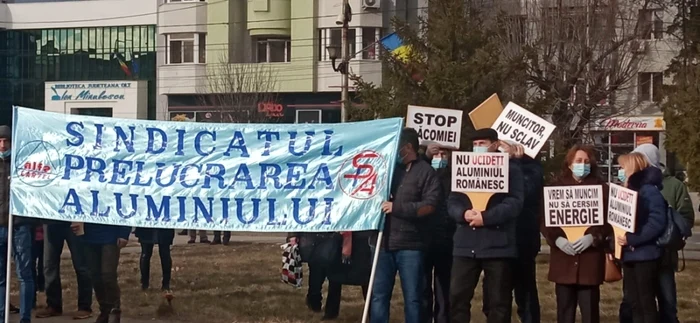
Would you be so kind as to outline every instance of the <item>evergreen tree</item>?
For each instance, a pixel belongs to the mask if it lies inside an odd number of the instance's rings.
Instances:
[[[696,6],[696,1],[686,0],[674,0],[671,5],[677,13],[673,23],[667,31],[680,40],[681,48],[678,54],[669,66],[665,73],[673,78],[673,84],[664,87],[665,100],[662,107],[666,124],[666,139],[665,148],[675,153],[688,169],[688,181],[691,186],[696,189],[700,188],[700,69],[698,65],[700,61],[700,7]]]
[[[392,23],[404,44],[411,48],[405,61],[397,58],[385,51],[382,56],[384,71],[381,86],[366,82],[360,77],[354,78],[357,91],[357,97],[366,107],[352,109],[349,115],[352,120],[364,120],[379,117],[405,116],[407,105],[416,105],[464,110],[463,136],[467,136],[472,127],[467,116],[469,112],[494,93],[499,93],[502,99],[510,97],[503,91],[515,76],[515,70],[502,61],[495,28],[487,23],[488,16],[479,10],[479,6],[469,7],[468,2],[463,0],[431,0],[429,4],[427,17],[419,18],[418,27],[396,19]]]

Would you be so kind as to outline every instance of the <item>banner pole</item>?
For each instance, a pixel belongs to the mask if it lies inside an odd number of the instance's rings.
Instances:
[[[367,295],[365,301],[362,320],[362,323],[367,323],[368,319],[371,297],[373,290],[373,286],[375,278],[378,261],[379,254],[383,238],[383,230],[379,232],[377,238],[376,249],[373,257],[373,261],[369,283],[367,291]]]
[[[12,263],[13,237],[13,217],[11,213],[8,216],[8,225],[7,244],[6,271],[5,273],[6,277],[5,292],[5,310],[4,312],[5,322],[9,322],[10,306],[10,285],[12,269]]]

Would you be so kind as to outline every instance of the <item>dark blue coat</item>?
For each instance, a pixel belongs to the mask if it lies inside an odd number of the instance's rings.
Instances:
[[[83,242],[90,244],[96,244],[100,245],[117,244],[118,239],[120,238],[128,240],[131,231],[131,227],[97,224],[89,223],[85,223],[84,228],[85,233],[83,236]]]
[[[517,220],[517,238],[518,252],[520,257],[535,257],[539,252],[541,248],[541,241],[539,219],[542,212],[543,189],[544,183],[544,171],[540,161],[525,156],[519,160],[521,169],[523,173],[524,201],[522,211]]]
[[[457,227],[454,237],[453,255],[480,259],[489,258],[517,258],[516,228],[517,224],[517,218],[521,213],[524,201],[524,191],[523,174],[517,161],[509,160],[509,192],[496,194],[491,197],[484,212],[482,212],[484,227],[471,227],[464,219],[464,214],[467,210],[472,209],[472,203],[465,194],[454,192],[450,194],[448,202],[448,211],[451,218],[456,221]]]
[[[635,232],[626,234],[628,245],[623,249],[622,262],[633,262],[650,261],[660,258],[663,250],[655,243],[665,230],[667,223],[667,204],[661,192],[663,177],[662,171],[655,167],[647,167],[647,168],[633,174],[628,180],[628,188],[638,192],[637,202],[636,223]]]

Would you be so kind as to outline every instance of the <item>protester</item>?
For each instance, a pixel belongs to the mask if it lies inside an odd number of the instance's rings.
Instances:
[[[523,175],[517,161],[511,159],[509,163],[509,174],[508,193],[495,194],[490,198],[485,211],[473,210],[471,201],[464,193],[451,192],[448,202],[449,215],[457,222],[457,229],[454,236],[453,260],[450,301],[452,323],[471,322],[471,302],[482,271],[489,285],[486,296],[488,312],[487,323],[505,323],[511,321],[511,313],[513,282],[512,262],[517,258],[516,234],[517,218],[523,209],[524,193]],[[488,128],[475,131],[471,138],[474,146],[474,153],[497,152],[499,143],[497,131]]]
[[[34,308],[36,305],[36,292],[43,292],[45,284],[43,260],[44,254],[43,250],[44,244],[43,239],[44,241],[43,226],[41,225],[37,225],[34,231],[33,239],[32,244],[32,272],[35,284]]]
[[[210,241],[208,240],[207,231],[205,230],[199,230],[199,231],[200,243],[205,244],[210,244]],[[197,232],[198,230],[189,230],[189,234],[190,240],[189,238],[188,244],[194,244],[196,241],[197,236]]]
[[[31,267],[32,261],[32,231],[36,222],[29,218],[12,216],[13,222],[12,242],[8,243],[10,214],[10,179],[12,174],[11,157],[11,143],[12,131],[9,126],[3,125],[0,128],[0,157],[2,161],[0,168],[0,273],[0,322],[7,322],[5,315],[6,291],[9,282],[6,281],[7,264],[7,253],[12,252],[20,285],[20,323],[29,323],[31,319],[31,312],[34,305],[34,293],[35,286]],[[8,244],[12,246],[12,250],[10,252]]]
[[[571,244],[562,228],[545,226],[543,216],[542,231],[545,238],[550,247],[549,280],[555,283],[555,290],[557,309],[557,323],[575,323],[577,306],[581,309],[581,323],[600,323],[600,285],[604,283],[606,249],[612,236],[612,228],[607,222],[602,225],[592,226],[585,231],[584,236]],[[608,197],[608,186],[600,177],[594,148],[589,146],[574,146],[567,153],[564,166],[559,176],[551,185],[556,186],[602,185],[604,209],[607,209]]]
[[[162,271],[162,282],[161,287],[162,291],[171,294],[170,288],[172,265],[172,261],[170,247],[173,243],[175,230],[169,229],[135,228],[135,234],[141,246],[140,266],[141,278],[141,288],[146,291],[150,285],[150,263],[154,247],[157,243]]]
[[[544,180],[544,171],[540,162],[523,154],[523,147],[519,145],[514,145],[501,141],[499,150],[508,153],[517,160],[523,173],[525,193],[525,198],[522,212],[518,217],[516,229],[518,256],[513,263],[513,292],[519,318],[521,323],[540,323],[540,307],[537,286],[536,259],[541,247],[539,224],[539,219],[541,212],[541,205]],[[487,318],[489,314],[487,294],[488,284],[485,278],[482,286],[484,298],[483,311]]]
[[[677,295],[675,277],[675,273],[678,268],[678,254],[677,250],[666,247],[663,253],[659,270],[658,293],[657,297],[658,301],[661,322],[675,323],[679,322],[677,315]],[[690,228],[694,226],[695,214],[690,196],[684,183],[675,177],[667,170],[664,170],[664,176],[661,193],[668,204],[680,214],[686,221]],[[659,149],[652,144],[641,144],[634,151],[643,154],[650,165],[663,170],[663,166],[660,162],[660,156]],[[619,314],[621,323],[632,323],[632,311],[628,300],[623,299]]]
[[[322,290],[323,284],[327,279],[334,262],[341,262],[341,253],[342,237],[336,233],[290,233],[288,237],[289,244],[298,244],[302,261],[307,263],[309,268],[309,275],[308,279],[309,283],[308,290],[306,297],[306,305],[312,311],[317,313],[323,311],[322,300],[323,302]],[[338,316],[340,306],[342,287],[340,283],[329,281],[324,317],[324,319],[330,319]]]
[[[433,238],[427,252],[424,265],[426,284],[423,303],[425,307],[423,323],[450,323],[449,301],[450,293],[450,283],[452,260],[453,237],[456,226],[447,213],[447,203],[446,199],[451,189],[451,182],[450,151],[435,144],[429,144],[424,155],[436,172],[441,185],[443,198],[437,213],[434,217]]]
[[[405,323],[417,323],[421,321],[422,301],[424,286],[424,258],[430,244],[430,218],[438,209],[442,199],[440,182],[432,166],[418,157],[419,135],[414,129],[404,128],[401,133],[396,167],[391,185],[391,199],[382,204],[382,210],[386,215],[383,238],[379,252],[370,308],[370,323],[388,323],[390,316],[390,304],[397,271],[400,277],[404,301]]]
[[[119,323],[121,315],[120,300],[120,288],[118,282],[118,268],[121,249],[127,245],[131,228],[119,226],[87,223],[84,226],[84,234],[82,236],[91,279],[93,284],[96,298],[100,307],[100,313],[95,323]],[[74,233],[80,234],[80,224],[74,224],[70,226]]]
[[[639,153],[632,153],[618,157],[621,168],[618,174],[619,180],[630,189],[638,192],[636,216],[634,233],[628,233],[616,237],[617,243],[624,247],[622,255],[624,295],[632,309],[632,315],[634,323],[655,323],[660,322],[655,296],[658,292],[658,287],[656,283],[659,279],[660,260],[663,250],[655,243],[666,228],[667,220],[666,214],[667,204],[660,190],[663,179],[663,173],[658,168],[650,166],[644,155]]]
[[[214,237],[212,242],[210,243],[213,245],[218,245],[222,244],[222,238],[221,240],[222,232],[222,231],[214,231]],[[231,232],[229,231],[223,231],[223,241],[223,245],[229,245],[231,237]]]
[[[46,299],[46,307],[36,313],[36,318],[46,318],[56,316],[61,316],[63,311],[62,292],[62,287],[60,269],[60,262],[64,244],[67,243],[70,251],[70,255],[77,278],[78,306],[78,311],[74,313],[73,319],[86,319],[92,316],[92,287],[82,240],[77,237],[71,230],[70,223],[61,221],[47,221],[43,228],[44,234],[44,268]]]

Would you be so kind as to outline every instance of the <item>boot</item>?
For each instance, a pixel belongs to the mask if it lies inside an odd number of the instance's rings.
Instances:
[[[96,320],[95,323],[109,323],[109,312],[107,311],[101,311]]]
[[[107,323],[120,323],[121,314],[121,310],[119,309],[113,309],[109,314],[109,318]]]

